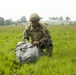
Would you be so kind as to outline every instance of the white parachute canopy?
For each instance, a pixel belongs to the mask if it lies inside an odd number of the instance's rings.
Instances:
[[[26,42],[19,42],[15,50],[16,50],[16,55],[18,59],[20,62],[24,62],[28,63],[36,61],[36,59],[37,59],[41,56],[40,53],[40,48],[36,46],[34,46],[30,43]]]

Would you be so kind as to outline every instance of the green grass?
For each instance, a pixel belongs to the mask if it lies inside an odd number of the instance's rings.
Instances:
[[[39,59],[36,63],[26,64],[27,63],[23,64],[19,63],[16,57],[15,50],[15,46],[16,48],[17,43],[22,41],[23,34],[24,28],[24,26],[3,26],[5,27],[0,26],[0,75],[76,75],[76,26],[49,26],[48,29],[50,30],[54,46],[53,55],[54,56],[50,57],[44,56]]]

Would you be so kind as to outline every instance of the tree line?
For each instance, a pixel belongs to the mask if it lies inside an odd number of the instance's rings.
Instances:
[[[0,27],[2,24],[2,26],[14,24],[22,23],[26,23],[27,21],[26,17],[24,16],[21,17],[21,18],[16,21],[14,21],[11,19],[6,19],[6,20],[2,17],[0,17]]]
[[[20,24],[28,22],[25,16],[22,16],[21,18],[16,21],[14,21],[11,19],[6,19],[6,20],[2,17],[0,17],[0,27],[2,24],[2,26],[14,24],[16,24],[14,25],[18,24],[22,23]],[[59,21],[62,22],[64,21],[62,16],[58,17],[51,17],[47,18],[51,21],[50,22],[54,21],[59,22]],[[67,16],[66,18],[65,16],[65,21],[67,22],[71,20],[71,18]],[[40,17],[41,19],[43,18],[41,17]]]
[[[49,19],[50,21],[55,20],[63,21],[63,17],[61,16],[59,17],[49,17]],[[65,20],[67,23],[70,19],[71,21],[71,18],[67,16],[66,18],[65,16]]]

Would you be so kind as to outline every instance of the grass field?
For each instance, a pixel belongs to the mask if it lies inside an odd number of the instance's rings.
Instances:
[[[22,64],[18,62],[15,54],[15,48],[18,42],[21,42],[22,40],[24,28],[24,26],[3,26],[5,27],[0,26],[0,75],[76,75],[76,26],[48,26],[49,31],[50,30],[54,46],[53,55],[54,56],[50,57],[44,56],[39,59],[36,63],[26,64],[27,63],[23,64]]]

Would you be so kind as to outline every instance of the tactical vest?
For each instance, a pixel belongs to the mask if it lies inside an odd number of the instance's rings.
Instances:
[[[30,37],[32,42],[34,41],[38,41],[42,38],[44,37],[43,32],[43,27],[40,23],[36,28],[33,28],[31,24],[28,29],[28,33]]]

